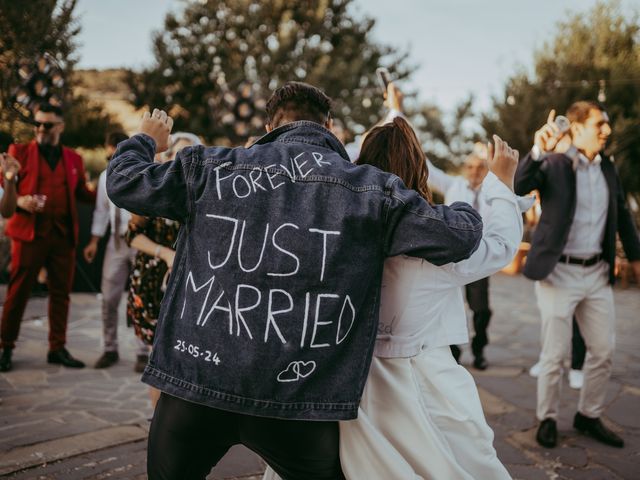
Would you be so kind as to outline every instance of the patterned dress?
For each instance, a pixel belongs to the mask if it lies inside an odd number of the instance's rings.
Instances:
[[[139,251],[136,255],[132,272],[130,276],[130,284],[127,302],[127,320],[129,325],[133,324],[137,336],[146,344],[152,345],[161,302],[164,294],[163,283],[166,283],[167,266],[164,261],[151,255]],[[134,215],[130,223],[125,239],[129,245],[137,235],[143,234],[155,243],[173,249],[180,226],[178,222],[162,218],[147,218]]]

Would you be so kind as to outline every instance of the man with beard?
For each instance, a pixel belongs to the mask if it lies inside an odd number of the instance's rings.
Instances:
[[[7,223],[6,234],[12,239],[12,254],[10,279],[2,315],[0,333],[0,371],[9,371],[12,367],[12,356],[26,304],[40,269],[45,266],[48,273],[49,305],[48,309],[49,327],[49,345],[47,362],[73,368],[84,368],[84,363],[74,358],[65,348],[69,301],[75,262],[75,248],[78,238],[78,219],[75,200],[95,202],[95,194],[86,187],[82,158],[74,151],[60,145],[60,137],[64,129],[63,111],[58,107],[45,104],[35,114],[35,139],[27,144],[11,144],[7,153],[17,159],[21,166],[17,181],[17,210]],[[12,180],[3,177],[3,182]]]

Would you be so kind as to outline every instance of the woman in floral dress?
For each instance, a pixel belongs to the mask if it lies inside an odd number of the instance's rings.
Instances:
[[[127,306],[127,321],[133,325],[137,336],[148,345],[152,345],[161,303],[169,274],[173,265],[175,254],[174,245],[177,239],[180,225],[177,221],[161,218],[149,218],[133,214],[125,239],[130,246],[138,250],[131,275]],[[180,132],[172,135],[168,151],[156,156],[156,161],[163,163],[172,160],[180,149],[188,146],[200,144],[198,137],[190,133]],[[151,405],[155,407],[160,391],[150,386]]]

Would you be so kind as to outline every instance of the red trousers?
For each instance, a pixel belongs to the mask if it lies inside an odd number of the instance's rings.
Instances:
[[[48,274],[49,303],[48,308],[49,330],[49,349],[54,351],[65,346],[69,304],[69,293],[71,289],[75,264],[75,249],[68,235],[63,235],[53,229],[46,238],[38,237],[29,243],[12,239],[12,253],[10,278],[0,326],[0,347],[5,348],[14,348],[19,332],[20,326],[26,305],[40,270],[44,265]]]

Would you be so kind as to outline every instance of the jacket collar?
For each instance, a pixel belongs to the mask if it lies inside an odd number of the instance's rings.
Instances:
[[[301,120],[283,125],[264,135],[248,148],[250,148],[254,145],[260,145],[276,141],[290,142],[291,141],[297,141],[308,144],[315,145],[330,149],[338,153],[341,157],[350,162],[349,157],[343,145],[332,132],[321,125],[311,121]]]

